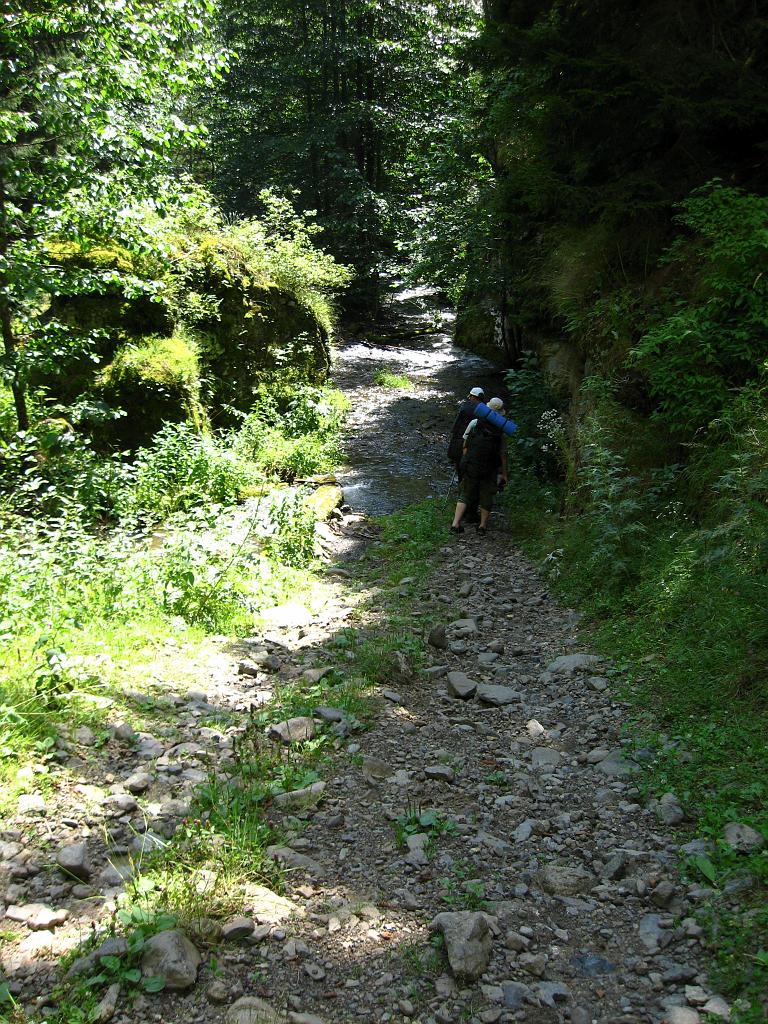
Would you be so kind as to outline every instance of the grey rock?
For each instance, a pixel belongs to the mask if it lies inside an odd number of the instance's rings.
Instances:
[[[146,977],[155,976],[163,976],[168,990],[183,990],[190,987],[195,983],[201,956],[195,945],[180,930],[174,929],[151,936],[145,943],[141,963],[142,974]]]
[[[574,896],[587,890],[592,886],[594,881],[592,877],[579,867],[573,867],[551,863],[542,868],[538,877],[542,888],[547,892],[553,895],[564,896]]]
[[[471,617],[464,617],[456,620],[450,623],[450,627],[454,632],[456,636],[468,636],[477,633],[478,629],[477,623],[475,619]]]
[[[340,709],[328,706],[320,706],[314,709],[314,715],[322,721],[329,724],[343,721],[345,717],[345,712]]]
[[[494,707],[500,707],[520,702],[521,698],[520,692],[504,686],[498,685],[480,684],[477,688],[477,696],[480,701]]]
[[[152,785],[152,777],[148,772],[142,771],[136,771],[124,780],[123,785],[128,792],[134,795],[140,794],[146,791]]]
[[[503,981],[501,985],[503,993],[504,1005],[507,1009],[513,1010],[517,1010],[522,1008],[526,1002],[532,1002],[532,991],[528,985],[515,981]]]
[[[373,781],[382,781],[391,777],[394,771],[391,765],[379,758],[373,757],[364,757],[362,766],[363,772],[367,778]]]
[[[627,867],[627,855],[623,851],[619,851],[609,858],[602,870],[600,872],[600,877],[610,881],[620,880],[625,876]]]
[[[667,792],[661,796],[655,809],[657,816],[661,822],[669,826],[674,826],[683,822],[685,815],[677,796],[671,792]]]
[[[401,695],[396,691],[389,689],[383,689],[381,693],[384,698],[394,704],[401,706],[405,703]]]
[[[292,1011],[288,1015],[289,1024],[325,1024],[325,1021],[317,1015]]]
[[[206,997],[209,1002],[215,1005],[221,1005],[227,1002],[230,997],[230,992],[229,988],[224,982],[219,979],[214,979],[209,985],[206,991]]]
[[[429,859],[426,850],[430,837],[428,833],[417,833],[406,837],[406,844],[408,851],[404,859],[409,863],[417,867],[425,865],[429,863]]]
[[[280,1017],[270,1004],[259,998],[250,996],[246,996],[239,999],[228,1008],[224,1018],[224,1024],[280,1024]]]
[[[606,974],[614,973],[618,966],[599,954],[588,952],[581,952],[570,957],[569,963],[575,970],[579,974],[585,977],[597,977]]]
[[[244,938],[251,935],[255,928],[255,923],[253,919],[245,916],[238,916],[229,920],[222,926],[221,933],[222,939],[226,941],[233,941]]]
[[[326,788],[326,782],[318,781],[305,788],[276,794],[273,798],[275,805],[285,808],[307,808],[316,805],[322,798]]]
[[[76,743],[83,746],[93,746],[96,741],[96,735],[88,726],[81,726],[75,729],[74,738]]]
[[[725,841],[738,853],[747,854],[758,852],[766,845],[766,839],[762,834],[747,824],[735,822],[729,822],[725,827],[723,832]]]
[[[138,804],[135,798],[128,794],[119,793],[106,797],[102,803],[102,808],[107,815],[114,817],[118,817],[132,812],[137,809]]]
[[[638,766],[630,763],[626,760],[620,747],[608,752],[608,754],[595,767],[610,778],[621,778],[639,770]]]
[[[287,744],[306,741],[311,739],[315,736],[316,728],[314,720],[307,716],[299,716],[269,726],[268,735],[270,739]]]
[[[435,648],[443,650],[448,648],[448,641],[446,635],[446,629],[444,625],[437,625],[431,629],[428,635],[428,643]]]
[[[592,1010],[582,1006],[576,1006],[571,1009],[570,1024],[591,1024],[594,1017]]]
[[[663,1018],[664,1024],[700,1024],[701,1018],[698,1012],[693,1008],[678,1006],[680,1007],[673,1007],[667,1010]]]
[[[17,805],[19,815],[32,815],[45,813],[46,809],[46,803],[41,793],[32,793],[30,794],[21,794],[18,798]]]
[[[304,965],[304,971],[313,981],[322,981],[326,976],[326,971],[322,966],[313,962],[311,962]]]
[[[321,877],[325,875],[325,870],[317,861],[286,846],[268,846],[265,852],[268,857],[281,863],[287,868],[305,872],[316,877]]]
[[[645,948],[651,953],[657,952],[665,944],[665,937],[664,930],[660,925],[660,915],[656,914],[648,914],[643,917],[638,924],[638,935]]]
[[[533,833],[534,822],[530,820],[525,820],[519,825],[512,834],[515,841],[519,843],[527,841]]]
[[[449,964],[454,975],[471,979],[479,978],[486,970],[490,960],[492,948],[492,935],[487,918],[483,913],[466,911],[444,912],[437,915],[430,924],[430,929],[443,933]]]
[[[706,1003],[703,1008],[704,1013],[715,1016],[727,1021],[730,1020],[731,1012],[729,1005],[723,997],[719,995],[713,995]]]
[[[676,887],[670,880],[661,880],[652,891],[650,897],[652,903],[661,908],[668,908],[676,894]]]
[[[66,845],[60,848],[56,855],[56,862],[59,867],[67,876],[72,877],[84,882],[89,880],[93,871],[86,843],[82,842]]]
[[[433,766],[428,766],[424,769],[424,773],[427,778],[435,780],[442,781],[449,783],[453,783],[455,779],[455,773],[453,769],[445,765],[435,765]]]
[[[498,661],[499,653],[487,651],[488,652],[481,652],[478,656],[478,661],[480,665],[485,666],[491,665]]]
[[[538,993],[540,1001],[546,1006],[553,1007],[559,1003],[565,1003],[570,999],[571,993],[567,985],[557,982],[540,982],[538,986]]]
[[[326,666],[322,667],[305,669],[302,674],[303,678],[306,678],[311,683],[315,684],[319,682],[332,671],[332,666]]]
[[[94,1010],[90,1019],[95,1024],[106,1024],[107,1021],[111,1020],[115,1013],[121,989],[120,983],[112,983]]]
[[[136,736],[136,730],[127,722],[120,722],[115,724],[112,731],[114,738],[122,742],[131,742]]]
[[[537,747],[532,750],[531,756],[532,768],[537,769],[547,767],[552,768],[557,767],[561,761],[561,756],[559,752],[549,747]]]
[[[463,700],[467,700],[474,696],[478,688],[477,683],[470,679],[465,673],[457,671],[448,672],[447,679],[447,685],[448,693],[453,697]]]
[[[585,654],[573,654],[558,657],[547,666],[546,671],[552,673],[572,674],[576,672],[583,671],[594,667],[602,662],[601,658],[597,656]]]
[[[25,924],[31,931],[49,930],[61,925],[67,920],[69,913],[66,909],[53,910],[50,906],[40,903],[9,906],[6,911],[6,917],[10,920]]]

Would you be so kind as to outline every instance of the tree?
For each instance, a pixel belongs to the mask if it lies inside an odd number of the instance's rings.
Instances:
[[[221,30],[226,44],[239,55],[230,75],[204,101],[211,132],[212,175],[218,195],[229,209],[246,216],[258,212],[258,194],[264,186],[295,193],[302,210],[316,210],[326,243],[337,258],[355,265],[362,280],[374,280],[381,261],[396,255],[395,239],[408,222],[403,216],[419,187],[416,154],[441,122],[453,90],[453,47],[473,27],[478,14],[474,0],[384,0],[237,0],[220,11]]]
[[[183,118],[183,98],[203,83],[213,84],[224,64],[209,42],[213,4],[208,0],[163,0],[150,6],[141,0],[77,0],[63,5],[54,0],[10,0],[0,24],[0,314],[6,372],[11,384],[20,430],[27,427],[26,379],[30,366],[79,343],[64,325],[40,316],[46,296],[64,291],[106,288],[119,281],[129,289],[147,287],[116,268],[102,270],[67,268],[56,257],[56,243],[73,242],[86,249],[99,243],[120,243],[134,249],[151,244],[134,212],[142,201],[159,208],[171,186],[172,159],[180,147],[200,144],[204,130]]]

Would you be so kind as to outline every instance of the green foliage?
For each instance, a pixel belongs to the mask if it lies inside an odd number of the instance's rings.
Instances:
[[[274,388],[262,388],[257,394],[253,412],[245,419],[234,440],[234,448],[240,456],[252,460],[260,470],[270,476],[290,480],[332,470],[338,454],[337,442],[347,403],[341,393],[331,389],[305,386],[298,389],[291,389],[282,394]]]
[[[632,353],[632,364],[640,367],[648,379],[652,394],[659,399],[659,414],[672,427],[688,436],[723,412],[735,389],[758,377],[768,360],[768,244],[765,231],[768,199],[714,182],[695,191],[684,203],[677,221],[694,235],[679,237],[669,249],[664,260],[691,280],[690,294],[673,292],[663,304],[659,321],[641,338]]]
[[[407,390],[413,389],[413,384],[409,378],[405,375],[397,373],[391,370],[379,369],[374,372],[374,383],[382,387],[398,390],[398,389]]]
[[[157,289],[126,274],[119,265],[88,269],[65,266],[50,255],[48,243],[77,241],[84,249],[101,247],[106,237],[130,251],[145,251],[153,247],[134,211],[146,200],[159,207],[158,196],[176,194],[170,162],[180,147],[199,145],[203,130],[179,116],[185,97],[204,82],[213,82],[224,63],[207,45],[212,8],[206,0],[164,0],[150,10],[138,0],[128,0],[119,7],[90,0],[55,9],[23,2],[12,5],[0,28],[4,64],[0,125],[3,149],[0,161],[0,268],[2,327],[7,374],[12,384],[20,429],[28,428],[24,391],[29,368],[82,351],[88,345],[62,321],[44,316],[45,296],[108,290],[114,286],[153,293]]]
[[[316,212],[330,252],[357,269],[359,291],[377,292],[380,267],[397,256],[398,229],[423,215],[426,155],[435,144],[459,86],[453,75],[456,48],[477,19],[476,5],[460,0],[442,0],[438,4],[395,2],[376,6],[357,0],[342,5],[326,0],[309,7],[293,0],[241,0],[219,13],[222,38],[240,56],[227,79],[202,99],[212,138],[217,191],[226,197],[226,206],[248,217],[259,212],[259,190],[268,185],[293,198],[299,209]]]
[[[427,834],[429,838],[424,849],[429,854],[434,848],[436,841],[441,835],[452,832],[455,826],[451,820],[444,817],[434,808],[425,808],[409,803],[404,813],[396,817],[393,823],[396,839],[399,846],[405,848],[409,837],[418,834]]]
[[[151,447],[138,450],[133,464],[131,481],[120,496],[122,515],[139,515],[156,522],[173,512],[193,510],[203,505],[223,505],[235,503],[246,487],[256,482],[256,472],[236,456],[226,438],[219,439],[199,433],[189,424],[167,424],[156,436]]]

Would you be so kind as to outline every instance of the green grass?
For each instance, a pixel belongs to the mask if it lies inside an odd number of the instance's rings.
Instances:
[[[411,380],[406,376],[387,369],[380,369],[375,371],[373,379],[375,384],[382,387],[398,390],[412,390],[414,386]]]

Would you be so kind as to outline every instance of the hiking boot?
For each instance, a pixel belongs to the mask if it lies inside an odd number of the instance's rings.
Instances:
[[[487,535],[487,531],[486,527],[480,526],[478,526],[476,531],[478,535],[483,536]]]
[[[450,528],[450,532],[453,534],[460,534],[464,532],[464,527],[461,525],[457,526],[451,525]]]

